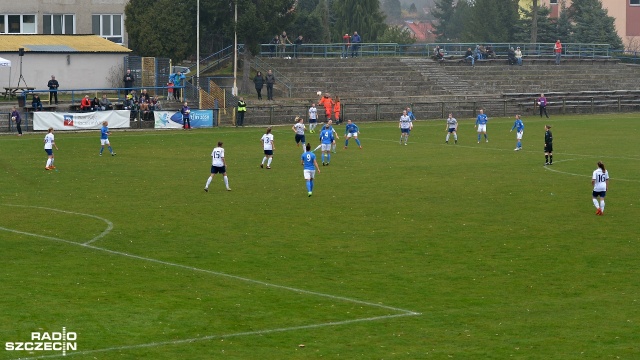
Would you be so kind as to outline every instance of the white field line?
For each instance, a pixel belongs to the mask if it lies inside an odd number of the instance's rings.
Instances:
[[[107,234],[113,227],[111,222],[96,216],[62,210],[33,206],[11,205],[5,204],[6,206],[29,207],[91,217],[103,220],[109,225],[107,230],[85,243],[80,243],[55,237],[31,233],[0,227],[1,230],[69,244],[124,257],[165,265],[227,278],[293,292],[353,303],[399,312],[399,314],[341,321],[307,325],[295,327],[272,329],[250,332],[246,332],[224,335],[214,335],[197,338],[169,341],[93,350],[83,352],[67,353],[67,356],[78,354],[83,354],[140,348],[160,346],[185,343],[237,336],[255,335],[314,328],[347,324],[358,322],[373,321],[406,316],[417,316],[422,314],[413,311],[385,305],[339,296],[274,284],[238,276],[155,259],[126,253],[90,245],[94,241]],[[63,355],[48,355],[21,359],[30,359],[58,357]]]
[[[579,174],[561,171],[550,167],[554,166],[553,165],[551,166],[544,166],[545,170],[546,170],[567,175],[592,178],[592,175]],[[620,181],[627,182],[640,182],[640,180],[616,178],[610,176],[610,180]],[[554,164],[556,163],[555,161]]]
[[[97,219],[102,221],[107,224],[107,228],[95,237],[84,243],[85,244],[89,244],[94,242],[100,239],[110,233],[113,228],[113,223],[107,219],[97,216],[83,213],[75,212],[43,207],[35,206],[16,205],[8,204],[1,204],[5,206],[28,208],[33,208],[63,213],[75,215],[79,215],[83,216]],[[32,236],[41,237],[51,240],[62,240],[56,238],[50,237],[46,237],[34,234],[15,231],[8,229],[4,228],[0,228],[1,229],[14,232]]]
[[[156,342],[99,349],[74,352],[67,352],[66,356],[82,355],[106,352],[138,349],[174,345],[186,344],[204,341],[244,336],[250,336],[309,329],[314,329],[323,327],[345,325],[361,322],[384,320],[394,318],[420,315],[417,313],[407,313],[405,314],[399,314],[349,320],[297,326],[291,327],[271,329],[252,331],[218,335],[210,335],[201,337],[168,341]],[[53,358],[64,357],[60,354],[52,354],[43,356],[22,358],[12,359],[15,360],[30,360],[46,358]]]

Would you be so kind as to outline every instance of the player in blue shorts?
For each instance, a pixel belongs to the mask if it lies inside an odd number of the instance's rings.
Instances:
[[[316,168],[318,173],[320,173],[319,167],[317,163],[315,154],[311,151],[311,146],[308,142],[306,145],[306,151],[302,154],[301,159],[301,163],[303,166],[303,173],[306,183],[308,192],[308,196],[311,198],[314,184],[314,179]]]
[[[332,144],[335,142],[333,132],[328,122],[320,133],[320,137],[322,152],[322,163],[324,167],[329,165],[331,154],[330,156]],[[324,161],[326,157],[326,162]]]
[[[360,149],[362,149],[361,143],[360,142],[358,138],[359,132],[360,134],[359,129],[357,125],[352,122],[352,120],[348,120],[345,131],[345,139],[346,137],[344,149],[347,149],[348,145],[348,141],[352,136],[355,140]]]
[[[112,156],[115,156],[116,154],[113,150],[110,144],[108,137],[110,133],[108,129],[108,123],[107,121],[103,121],[103,125],[101,129],[101,147],[99,155],[101,157],[104,149],[104,146],[107,145],[110,152]]]
[[[516,138],[517,140],[516,148],[514,150],[514,151],[518,151],[522,149],[522,145],[521,141],[523,136],[524,126],[522,119],[521,121],[521,117],[518,113],[515,117],[515,121],[513,126],[511,130],[512,132],[515,128],[517,132]]]
[[[475,126],[477,129],[478,136],[477,134],[478,143],[480,143],[481,137],[481,133],[485,134],[484,135],[485,141],[488,142],[488,139],[486,131],[486,126],[488,119],[487,115],[485,114],[484,113],[483,109],[480,109],[476,121]]]

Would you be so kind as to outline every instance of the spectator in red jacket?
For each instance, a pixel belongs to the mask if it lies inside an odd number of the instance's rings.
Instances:
[[[86,96],[82,99],[80,107],[81,110],[87,112],[87,111],[91,111],[92,105],[91,100],[89,97],[89,95],[84,95]]]

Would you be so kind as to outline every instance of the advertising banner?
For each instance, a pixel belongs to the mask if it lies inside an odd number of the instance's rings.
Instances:
[[[154,111],[155,127],[157,129],[168,128],[178,129],[183,127],[183,123],[182,114],[178,111]],[[192,128],[199,128],[214,127],[213,110],[191,110],[190,115],[190,124]]]
[[[33,126],[34,130],[47,130],[51,127],[55,130],[74,130],[101,129],[103,121],[108,121],[110,129],[123,128],[130,128],[130,110],[114,110],[110,111],[103,111],[80,113],[48,112],[33,112]]]

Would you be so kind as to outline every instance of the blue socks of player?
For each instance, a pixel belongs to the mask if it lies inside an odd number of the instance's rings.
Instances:
[[[360,141],[358,141],[360,140],[356,138],[355,140],[358,146],[360,147],[361,145]]]
[[[521,148],[521,141],[518,141],[517,144],[517,148]]]
[[[307,180],[306,183],[308,192],[312,192],[313,188],[313,182],[311,180]]]

